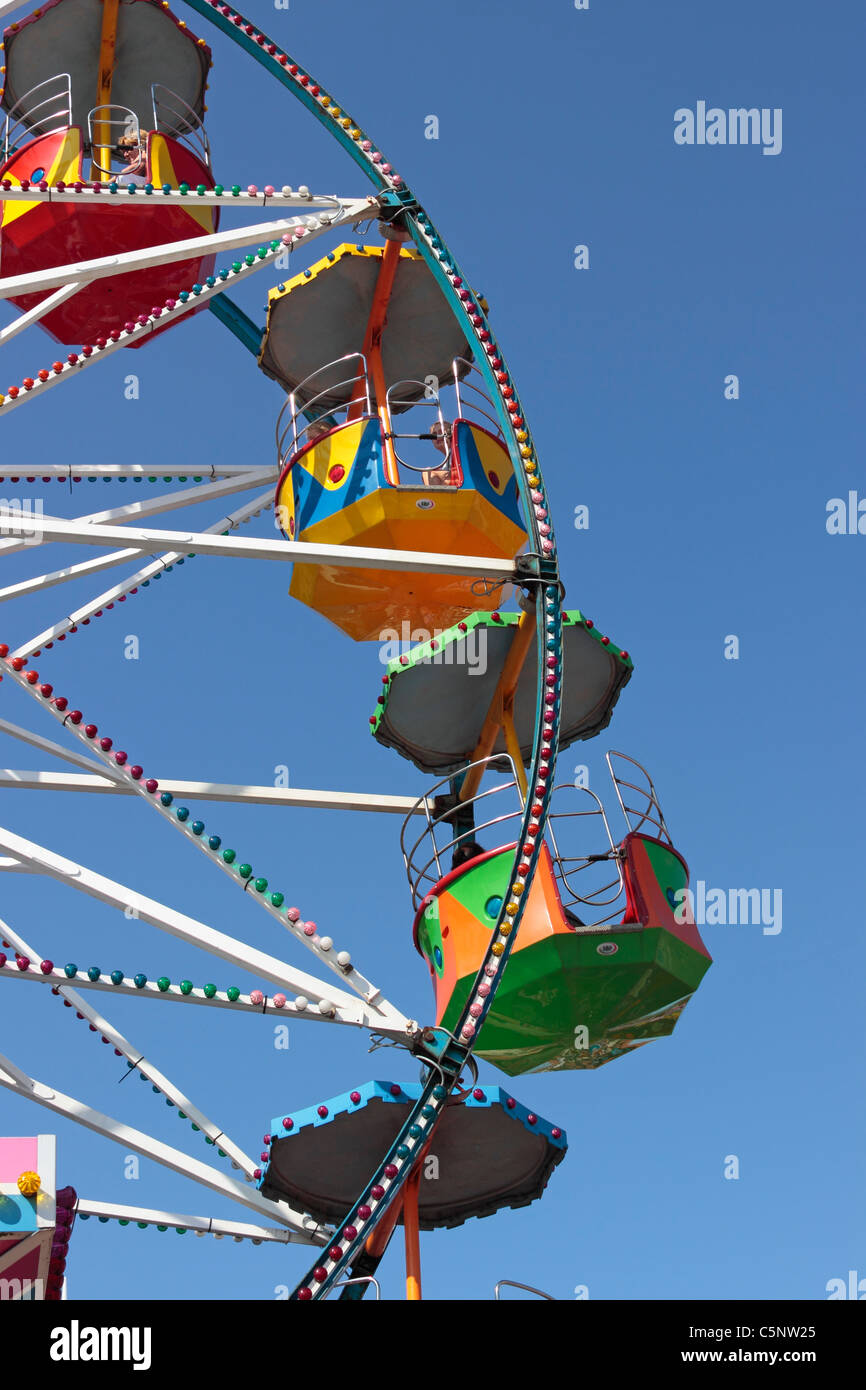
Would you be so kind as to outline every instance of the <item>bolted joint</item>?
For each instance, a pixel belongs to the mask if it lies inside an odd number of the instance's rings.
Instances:
[[[557,560],[542,556],[536,553],[527,553],[516,557],[515,564],[515,582],[524,587],[531,590],[540,583],[543,585],[559,583],[559,574]]]
[[[410,1037],[410,1050],[414,1056],[425,1059],[438,1064],[443,1052],[449,1045],[451,1040],[448,1035],[441,1031],[432,1027],[419,1027]]]
[[[377,196],[376,201],[384,220],[389,220],[387,215],[389,211],[393,213],[405,212],[417,214],[423,211],[415,196],[407,188],[384,190]]]

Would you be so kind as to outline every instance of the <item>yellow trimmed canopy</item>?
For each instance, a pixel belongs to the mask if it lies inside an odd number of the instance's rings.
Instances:
[[[290,393],[309,375],[349,353],[361,352],[385,248],[345,244],[280,288],[270,290],[266,330],[258,360],[262,370]],[[471,358],[471,349],[440,289],[419,252],[402,249],[387,310],[387,325],[381,339],[384,377],[389,385],[407,377],[423,382],[432,374],[444,383],[452,378],[452,362],[455,357]],[[332,410],[350,400],[352,385],[337,386],[341,378],[353,375],[358,368],[350,363],[331,377],[322,377],[312,390],[316,393],[333,380],[333,388],[316,407],[317,411]],[[391,397],[394,409],[406,408],[425,393],[422,388],[403,387]]]

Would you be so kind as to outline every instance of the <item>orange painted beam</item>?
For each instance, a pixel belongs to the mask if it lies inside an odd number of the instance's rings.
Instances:
[[[513,691],[503,710],[502,723],[507,749],[514,763],[516,778],[522,794],[525,800],[527,789],[527,779],[513,718],[513,706],[514,694]]]
[[[403,1210],[406,1259],[407,1301],[421,1301],[421,1286],[420,1242],[418,1204],[422,1164],[418,1162],[407,1181],[404,1189]]]
[[[400,254],[400,242],[388,241],[381,261],[362,349],[372,381],[377,410],[385,437],[384,463],[386,477],[391,484],[400,482],[393,442],[389,437],[391,429],[390,417],[386,404],[387,387],[382,364],[381,342]],[[352,406],[359,404],[363,397],[363,385],[358,382],[353,397]],[[361,412],[350,409],[347,419],[355,418]]]
[[[365,1250],[367,1254],[375,1258],[381,1258],[386,1249],[403,1209],[403,1197],[401,1193],[395,1200],[381,1221],[377,1225],[365,1243]]]
[[[115,57],[120,0],[102,0],[103,7],[97,89],[95,106],[103,106],[110,103]],[[110,164],[112,144],[111,127],[107,119],[98,119],[94,123],[91,178],[106,182],[110,181]],[[97,168],[97,157],[103,168]]]
[[[535,613],[523,612],[521,616],[476,745],[469,762],[476,763],[491,755],[500,727],[504,729],[508,751],[514,760],[518,783],[525,796],[526,780],[513,723],[513,702],[518,680],[535,633],[536,625]],[[484,771],[484,767],[474,767],[465,776],[458,799],[464,803],[476,795]]]

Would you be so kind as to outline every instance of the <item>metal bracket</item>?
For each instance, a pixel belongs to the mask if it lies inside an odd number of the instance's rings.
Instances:
[[[379,194],[375,200],[383,213],[386,209],[391,208],[397,211],[409,212],[415,214],[422,212],[423,210],[414,195],[407,189],[401,190],[386,190]]]
[[[556,560],[533,553],[529,553],[516,556],[515,561],[515,582],[527,587],[539,584],[545,585],[559,582],[558,564]],[[560,588],[564,594],[563,587],[560,582]]]

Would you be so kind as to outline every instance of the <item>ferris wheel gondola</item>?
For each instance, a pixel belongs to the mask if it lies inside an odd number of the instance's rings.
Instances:
[[[406,1228],[410,1297],[420,1296],[417,1230],[537,1198],[564,1151],[564,1135],[496,1089],[461,1084],[476,1051],[513,1073],[557,1062],[568,1007],[587,1007],[597,1063],[667,1031],[709,962],[695,930],[678,931],[670,896],[688,882],[679,851],[638,824],[601,854],[627,898],[624,917],[602,925],[621,957],[613,971],[562,900],[595,851],[558,852],[550,828],[555,760],[561,748],[604,727],[632,670],[628,655],[561,610],[562,594],[550,507],[529,425],[481,295],[470,287],[432,221],[381,152],[314,77],[231,6],[212,0],[188,2],[312,113],[374,184],[369,198],[320,197],[285,185],[226,189],[214,181],[203,127],[209,48],[152,0],[55,0],[7,32],[5,105],[13,124],[0,184],[4,212],[0,293],[23,311],[0,342],[36,322],[75,351],[0,395],[0,418],[126,346],[136,346],[209,302],[289,396],[278,429],[278,460],[204,468],[169,460],[158,473],[194,483],[182,492],[42,526],[43,544],[59,538],[103,550],[99,557],[10,586],[9,598],[128,562],[134,570],[44,631],[0,650],[5,675],[56,722],[60,743],[7,724],[3,730],[73,764],[74,772],[8,783],[140,798],[311,954],[323,980],[11,832],[0,832],[6,869],[52,877],[256,975],[266,987],[249,990],[54,963],[11,926],[0,922],[3,978],[46,983],[235,1168],[239,1179],[98,1113],[0,1054],[0,1083],[248,1207],[260,1224],[238,1223],[234,1238],[315,1246],[316,1258],[292,1298],[360,1297],[400,1219]],[[393,678],[373,723],[377,738],[446,778],[441,800],[183,782],[142,769],[55,686],[58,643],[197,553],[294,563],[291,593],[360,641],[403,628],[447,629],[505,633],[483,700],[451,681],[450,724],[424,743],[410,711],[434,698],[424,670]],[[517,798],[506,841],[439,873],[429,886],[422,871],[417,941],[435,979],[436,1020],[426,1028],[399,1010],[339,947],[185,804],[198,798],[403,812],[412,824],[450,826],[453,851],[468,846],[482,777],[506,759]],[[273,1121],[259,1160],[231,1138],[83,996],[90,990],[360,1029],[401,1045],[425,1069],[422,1082],[344,1096]],[[373,220],[382,224],[384,247],[338,243],[324,260],[272,288],[263,335],[225,295],[228,288],[315,239]],[[485,1144],[514,1161],[509,1174],[470,1173],[425,1214],[417,1174],[450,1129],[455,1163]],[[195,531],[153,530],[150,516],[246,491],[254,495]],[[77,1215],[202,1231],[204,1219],[78,1202]],[[527,1000],[555,1000],[556,1030],[524,1047]],[[270,209],[270,223],[217,233],[220,206]],[[234,528],[276,505],[285,540],[239,537]],[[142,477],[141,467],[98,458],[87,476]],[[25,518],[11,511],[0,555],[23,545]],[[112,167],[136,143],[143,184]],[[37,98],[59,70],[67,81],[48,109]],[[364,1163],[345,1163],[350,1112]],[[498,611],[513,584],[523,610],[508,617]],[[575,894],[574,900],[604,904],[604,886]],[[323,1180],[316,1193],[298,1175],[313,1165]],[[213,257],[257,247],[219,269]],[[45,464],[46,476],[73,478],[68,467]],[[105,256],[107,228],[121,251]],[[641,977],[640,1007],[626,1009]],[[48,652],[49,673],[29,664]]]
[[[5,190],[76,191],[82,195],[76,202],[5,200],[0,228],[0,273],[8,278],[88,259],[108,250],[129,253],[155,244],[201,238],[218,230],[219,207],[155,206],[143,195],[133,209],[103,206],[140,190],[192,188],[208,191],[215,186],[204,125],[205,97],[211,50],[165,7],[150,0],[101,3],[97,0],[50,0],[39,10],[5,32],[1,183]],[[119,314],[134,319],[212,272],[215,257],[208,255],[103,278],[43,312],[40,325],[61,344],[89,343],[113,327]],[[26,311],[45,304],[46,294],[24,293],[10,301]]]

